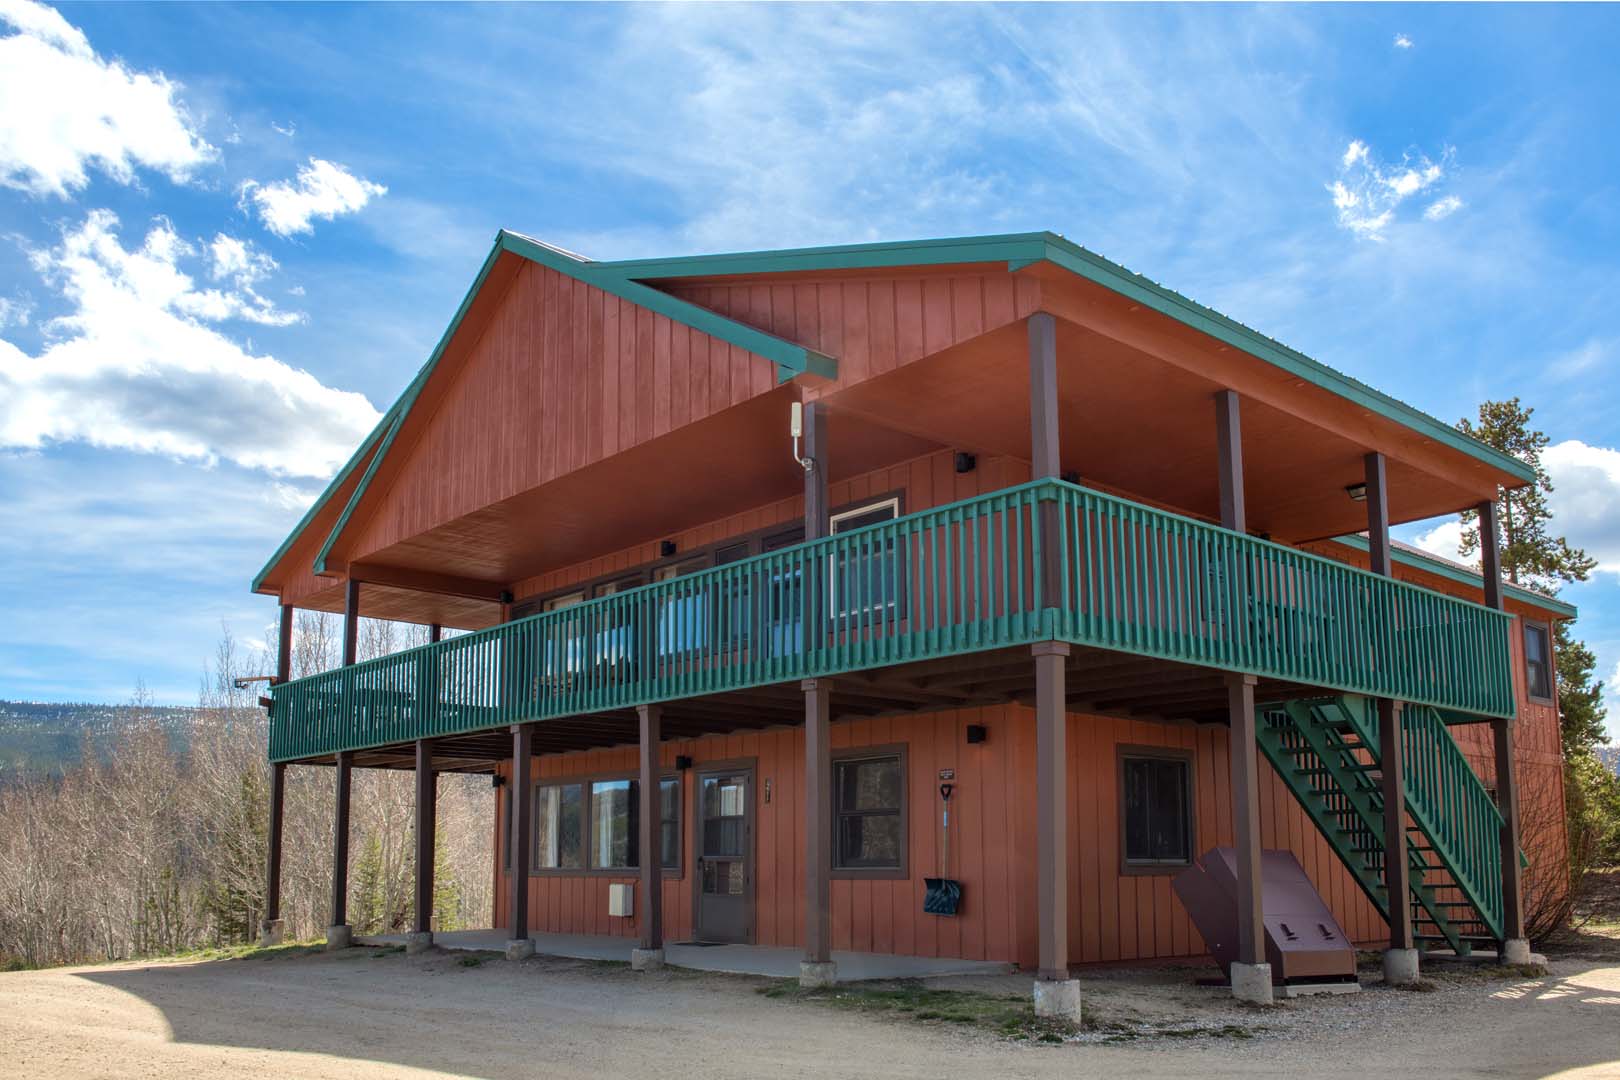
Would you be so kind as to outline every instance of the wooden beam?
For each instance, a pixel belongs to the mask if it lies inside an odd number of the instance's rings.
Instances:
[[[1031,647],[1037,696],[1036,722],[1038,977],[1044,980],[1068,980],[1069,974],[1067,901],[1068,897],[1067,849],[1067,824],[1068,820],[1066,734],[1065,662],[1071,648],[1064,642],[1039,642]]]
[[[532,821],[532,773],[534,724],[520,723],[511,726],[511,782],[508,788],[508,836],[511,850],[509,882],[509,941],[523,941],[529,938],[528,900],[530,860],[533,844],[531,829]]]
[[[1255,708],[1254,707],[1254,676],[1230,675],[1227,682],[1230,732],[1229,751],[1237,861],[1237,882],[1238,962],[1252,966],[1265,962],[1265,933],[1263,919],[1261,870],[1262,866]]]
[[[342,751],[336,755],[334,828],[333,835],[333,870],[331,900],[331,925],[335,927],[347,926],[348,870],[348,858],[350,827],[352,752]]]
[[[1517,790],[1514,745],[1515,721],[1509,718],[1498,718],[1491,721],[1497,797],[1503,820],[1500,836],[1504,910],[1503,940],[1525,939],[1522,870],[1519,862],[1520,842],[1520,811]],[[1480,503],[1477,510],[1485,605],[1497,611],[1504,611],[1504,593],[1502,579],[1496,502],[1492,500]]]
[[[810,678],[801,683],[804,699],[805,749],[804,831],[805,839],[805,962],[823,965],[831,961],[830,877],[832,856],[832,811],[830,744],[831,680]]]
[[[1501,572],[1497,507],[1495,501],[1485,501],[1477,507],[1478,529],[1481,554],[1485,606],[1499,611],[1504,610],[1504,593]]]
[[[349,578],[367,583],[447,596],[493,602],[500,602],[507,589],[506,584],[415,569],[374,564],[353,563],[348,568]]]
[[[1384,881],[1388,906],[1389,949],[1408,950],[1414,947],[1413,926],[1409,899],[1410,873],[1407,845],[1404,763],[1400,702],[1382,697],[1376,700],[1379,728],[1380,779],[1384,816]],[[1364,459],[1365,496],[1371,572],[1389,578],[1393,573],[1389,520],[1386,458],[1380,452],[1369,452]]]
[[[1364,468],[1365,484],[1364,493],[1368,525],[1370,568],[1373,573],[1388,577],[1392,575],[1391,548],[1390,543],[1386,461],[1383,453],[1373,452],[1365,455]]]
[[[817,401],[804,404],[804,456],[812,462],[804,476],[804,532],[806,541],[820,539],[828,534],[829,527],[828,480],[830,456],[827,433],[826,407]]]
[[[267,849],[265,904],[261,929],[267,936],[272,932],[274,924],[280,920],[281,873],[286,765],[278,762],[272,764],[269,798],[269,815]]]
[[[641,899],[639,916],[640,946],[643,950],[661,950],[663,946],[662,882],[663,876],[661,852],[662,826],[661,773],[659,758],[661,735],[661,709],[658,704],[638,706],[639,735],[639,866]]]
[[[414,929],[417,934],[431,933],[434,902],[435,840],[436,826],[436,775],[434,768],[432,740],[420,739],[415,744],[416,807],[415,812],[416,867]]]
[[[288,604],[280,604],[279,609],[278,642],[275,682],[279,684],[290,681],[295,608]]]
[[[1030,415],[1032,480],[1056,478],[1061,474],[1059,412],[1059,394],[1056,360],[1056,330],[1053,315],[1038,311],[1027,320],[1030,375]],[[1043,609],[1058,607],[1061,602],[1062,553],[1059,538],[1059,511],[1056,502],[1042,501],[1037,508],[1039,555],[1037,562],[1039,603]]]
[[[429,624],[429,643],[439,643],[442,639],[442,625],[436,622]]]

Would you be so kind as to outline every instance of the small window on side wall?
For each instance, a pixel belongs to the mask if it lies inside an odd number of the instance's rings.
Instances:
[[[1525,622],[1524,631],[1527,694],[1533,701],[1550,702],[1553,697],[1553,676],[1550,633],[1546,624]]]
[[[1147,873],[1190,865],[1194,831],[1192,824],[1191,756],[1170,751],[1126,749],[1121,751],[1120,766],[1123,865],[1128,872]]]
[[[834,842],[834,869],[842,871],[861,871],[894,874],[903,872],[906,840],[904,815],[905,795],[904,756],[897,751],[852,755],[833,760]]]

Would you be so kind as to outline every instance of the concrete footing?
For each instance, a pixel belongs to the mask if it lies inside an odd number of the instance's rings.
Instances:
[[[1038,1018],[1062,1020],[1076,1023],[1080,1023],[1082,998],[1079,979],[1045,979],[1037,978],[1033,985],[1034,1012]]]
[[[837,981],[836,964],[831,961],[821,962],[801,961],[799,983],[803,988],[818,988],[834,986]]]
[[[505,959],[513,961],[519,961],[533,956],[535,952],[535,946],[531,938],[508,940],[505,945]]]
[[[261,947],[272,947],[282,944],[285,939],[285,922],[281,919],[268,920],[261,924],[260,933],[258,941]]]
[[[433,934],[430,930],[425,932],[411,932],[406,934],[405,946],[407,955],[415,955],[426,951],[432,948],[434,943]]]
[[[1415,984],[1420,978],[1420,964],[1418,951],[1414,948],[1389,948],[1383,954],[1383,970],[1385,982],[1390,985],[1400,986]]]
[[[631,953],[631,969],[637,971],[659,971],[665,966],[665,954],[662,948],[650,949],[634,948]]]
[[[352,927],[346,923],[328,927],[326,933],[326,942],[325,947],[327,951],[335,951],[345,949],[351,946],[353,937]]]
[[[1249,964],[1234,962],[1230,965],[1230,980],[1232,992],[1235,999],[1253,1004],[1270,1005],[1274,1003],[1271,967],[1269,963]]]
[[[1499,954],[1500,961],[1505,964],[1525,965],[1533,962],[1529,941],[1521,937],[1504,941]]]

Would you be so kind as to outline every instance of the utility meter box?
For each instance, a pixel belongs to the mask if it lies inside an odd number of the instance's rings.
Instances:
[[[631,918],[634,914],[634,885],[630,883],[612,883],[609,887],[609,916]]]

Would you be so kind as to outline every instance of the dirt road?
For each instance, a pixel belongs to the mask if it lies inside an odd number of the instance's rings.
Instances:
[[[340,954],[186,963],[135,964],[0,974],[0,1074],[19,1077],[357,1077],[412,1076],[634,1078],[704,1077],[988,1077],[1327,1076],[1620,1077],[1620,965],[1605,961],[1560,960],[1546,979],[1458,984],[1425,995],[1372,987],[1353,998],[1295,1003],[1255,1016],[1250,1037],[1147,1038],[1121,1045],[1021,1043],[945,1025],[865,1015],[814,1003],[769,999],[750,980],[669,972],[647,976],[581,963],[541,960],[477,964],[451,954],[413,958],[356,949]],[[1100,1002],[1116,991],[1102,980],[1094,988]]]

